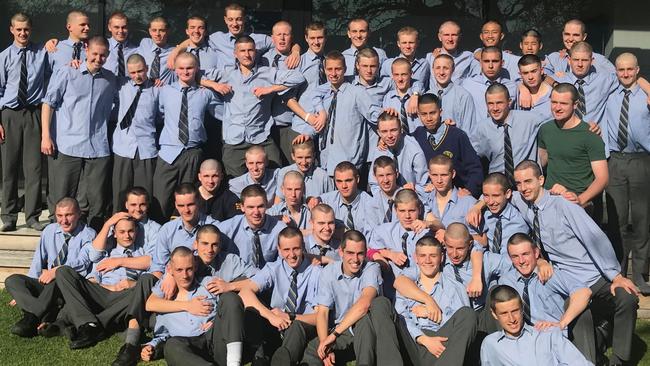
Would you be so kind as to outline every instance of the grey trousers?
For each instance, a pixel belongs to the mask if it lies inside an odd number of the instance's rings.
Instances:
[[[286,166],[294,163],[291,157],[292,147],[292,142],[299,134],[291,129],[291,125],[287,126],[273,126],[271,129],[271,136],[275,143],[279,148],[282,166]]]
[[[176,186],[182,183],[194,183],[197,179],[198,170],[202,161],[203,153],[201,148],[191,148],[185,150],[170,164],[158,157],[154,174],[153,191],[153,217],[161,223],[168,222],[174,208],[173,201],[173,193]]]
[[[135,318],[141,327],[145,326],[148,315],[145,310],[145,304],[157,279],[152,275],[142,275],[134,287],[121,291],[111,291],[96,283],[88,281],[70,267],[64,266],[58,268],[56,274],[58,286],[65,301],[67,320],[77,328],[82,325],[91,322],[99,322],[105,328],[114,325],[121,327],[125,326],[129,318]]]
[[[596,347],[596,340],[594,330],[594,324],[591,309],[587,308],[568,326],[569,334],[569,338],[579,351],[584,355],[586,359],[596,365],[597,358]],[[565,303],[565,310],[569,303],[569,299],[567,299]]]
[[[223,149],[223,163],[226,174],[231,177],[236,177],[246,173],[245,160],[245,153],[247,149],[256,145],[243,142],[239,144],[235,145],[224,144]],[[280,151],[274,142],[271,138],[266,138],[268,139],[258,145],[264,148],[269,162],[269,167],[274,168],[279,168],[281,165]]]
[[[156,165],[156,158],[146,159],[140,159],[137,151],[134,159],[126,158],[116,155],[113,156],[114,160],[112,176],[113,212],[123,211],[125,204],[125,194],[127,190],[135,186],[139,186],[146,189],[150,196],[153,192],[153,178]]]
[[[0,145],[0,152],[2,159],[2,178],[3,186],[1,216],[3,223],[16,223],[19,210],[18,203],[18,192],[19,168],[21,164],[24,177],[25,195],[25,203],[24,207],[27,224],[38,222],[42,209],[41,175],[42,165],[40,148],[41,126],[40,109],[36,107],[31,107],[19,110],[6,109],[1,112],[0,120],[5,132],[5,139]]]
[[[609,319],[613,318],[613,340],[612,349],[614,354],[624,361],[630,360],[632,349],[632,341],[636,323],[638,304],[638,298],[634,295],[628,294],[623,288],[617,288],[613,297],[610,291],[611,282],[601,277],[595,284],[591,286],[592,294],[592,301],[591,308],[594,318]]]
[[[22,274],[13,274],[5,279],[5,287],[7,291],[16,302],[17,306],[24,311],[35,315],[37,318],[42,319],[47,315],[52,312],[56,313],[56,300],[61,297],[57,285],[57,279],[46,285],[41,284],[38,280]],[[55,318],[57,314],[53,314]]]
[[[637,285],[645,282],[642,275],[648,273],[649,237],[648,229],[650,222],[648,218],[650,205],[650,192],[647,187],[650,182],[650,154],[641,153],[637,154],[625,154],[612,152],[608,162],[609,174],[609,184],[606,190],[608,211],[608,230],[612,240],[622,244],[623,250],[622,273],[627,273],[628,257],[632,253],[632,266],[633,280]],[[631,212],[631,230],[627,230]]]
[[[368,314],[361,318],[352,328],[353,333],[348,329],[337,338],[332,348],[336,351],[338,361],[338,351],[348,350],[352,345],[356,358],[356,365],[399,366],[404,365],[399,348],[399,343],[395,326],[396,315],[391,303],[387,298],[380,296],[372,301]],[[316,338],[309,342],[302,361],[308,365],[324,365],[316,353],[320,339]]]
[[[50,209],[50,215],[53,217],[56,202],[64,197],[76,197],[81,179],[85,180],[86,188],[86,194],[89,203],[88,222],[90,226],[96,229],[102,227],[106,211],[106,207],[109,200],[108,190],[110,179],[111,157],[91,158],[81,158],[69,156],[59,152],[48,158],[48,165],[50,179],[49,183]]]
[[[282,344],[275,352],[271,360],[271,366],[280,366],[295,365],[302,360],[308,342],[315,338],[317,336],[316,327],[312,325],[296,320],[290,326],[284,333]]]
[[[217,307],[217,314],[213,322],[213,327],[202,335],[194,337],[172,337],[166,341],[164,350],[165,358],[168,365],[211,365],[215,363],[220,366],[226,366],[227,344],[235,342],[244,342],[244,305],[237,294],[231,292],[220,295]]]
[[[477,327],[477,316],[473,309],[466,307],[462,307],[456,311],[452,317],[446,321],[444,325],[436,332],[423,329],[424,335],[431,336],[447,337],[449,339],[444,344],[446,348],[438,359],[425,347],[417,343],[410,334],[404,321],[400,320],[398,323],[398,331],[413,364],[417,366],[440,365],[453,365],[462,366],[465,361],[465,356],[469,349],[476,335]]]

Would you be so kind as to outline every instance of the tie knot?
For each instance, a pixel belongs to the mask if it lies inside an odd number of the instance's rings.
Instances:
[[[389,197],[388,202],[389,205],[393,205],[394,203],[394,199],[390,198]]]
[[[408,238],[409,234],[410,233],[406,232],[402,235],[402,240],[406,240]]]
[[[123,44],[122,43],[118,43],[118,48],[121,52],[123,49]]]
[[[187,94],[187,93],[189,89],[189,87],[182,87],[181,90],[183,94]]]
[[[281,55],[280,54],[276,54],[274,57],[274,62],[276,62],[277,63],[281,57]]]
[[[123,253],[127,255],[127,256],[131,256],[132,254],[132,250],[130,249],[124,249]]]
[[[161,53],[161,49],[157,47],[158,48],[155,48],[153,52],[157,55],[159,55]]]
[[[293,270],[291,274],[292,281],[297,281],[298,272],[295,270]]]
[[[629,89],[623,89],[623,91],[626,97],[630,95],[632,91]]]
[[[531,204],[531,209],[532,209],[535,215],[537,215],[538,211],[539,211],[539,207],[533,204],[532,206]]]
[[[63,232],[65,233],[63,233],[64,239],[67,243],[72,237],[72,234],[70,233]]]
[[[253,230],[253,233],[255,236],[259,236],[262,230]]]
[[[583,79],[579,79],[575,82],[579,85],[582,86],[585,82],[585,80]]]
[[[21,54],[23,54],[23,55],[27,53],[27,47],[22,47],[24,48],[20,48],[18,52]]]
[[[81,42],[76,42],[73,44],[73,48],[77,49],[81,48],[82,44]]]

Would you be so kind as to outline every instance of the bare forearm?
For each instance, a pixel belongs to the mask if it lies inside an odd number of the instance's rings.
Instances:
[[[409,278],[400,275],[395,279],[394,283],[394,287],[401,295],[405,297],[421,303],[425,303],[427,301],[433,299],[429,295],[418,287],[415,282]]]
[[[187,305],[190,303],[186,301],[181,301],[167,300],[160,298],[152,293],[148,299],[146,303],[146,310],[150,312],[163,313],[169,313],[187,311]]]
[[[122,267],[138,270],[146,270],[150,267],[151,261],[151,257],[147,255],[142,256],[126,258],[122,258]]]
[[[608,184],[608,177],[596,177],[593,182],[589,185],[585,191],[579,195],[580,201],[585,203],[590,201],[602,193]]]
[[[296,314],[296,320],[300,321],[304,323],[312,325],[316,325],[317,321],[317,317],[316,313],[311,313],[313,314]]]
[[[320,341],[324,340],[329,334],[329,309],[322,306],[318,308],[316,315],[316,324],[317,334]]]
[[[569,301],[569,305],[561,318],[560,322],[563,327],[567,326],[585,310],[589,304],[592,292],[589,288],[584,288],[574,292],[570,297]]]

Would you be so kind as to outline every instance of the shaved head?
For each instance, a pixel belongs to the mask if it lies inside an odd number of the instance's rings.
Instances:
[[[615,64],[618,65],[621,63],[632,63],[635,65],[633,66],[638,66],[638,61],[637,57],[633,54],[628,52],[627,52],[620,54],[616,59]]]
[[[467,241],[471,240],[471,236],[467,227],[463,223],[455,222],[447,226],[445,233],[445,238]]]

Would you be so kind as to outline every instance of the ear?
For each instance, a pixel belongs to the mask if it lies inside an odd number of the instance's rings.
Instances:
[[[512,196],[512,191],[511,189],[507,189],[505,193],[506,198],[509,200]]]

